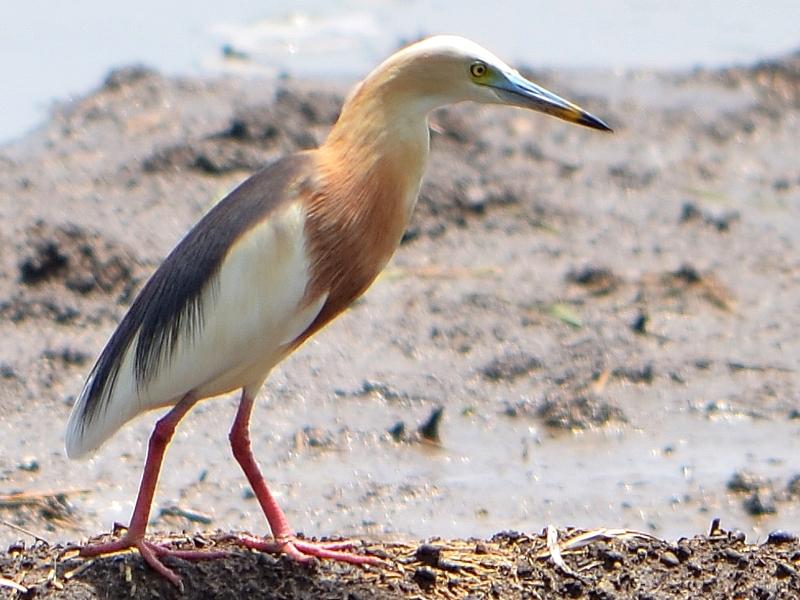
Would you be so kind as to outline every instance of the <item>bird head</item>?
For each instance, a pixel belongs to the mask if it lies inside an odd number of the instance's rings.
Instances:
[[[464,101],[509,105],[542,112],[570,122],[601,130],[612,131],[608,125],[579,107],[529,80],[492,53],[474,42],[458,36],[440,35],[422,40],[399,51],[384,62],[366,80],[385,85],[398,100],[417,105],[424,112],[443,105]]]

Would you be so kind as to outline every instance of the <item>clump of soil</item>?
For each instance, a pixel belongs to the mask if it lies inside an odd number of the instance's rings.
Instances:
[[[514,380],[529,373],[534,370],[543,367],[542,362],[536,357],[524,352],[516,352],[497,357],[481,368],[481,373],[488,381]]]
[[[613,421],[623,423],[626,419],[623,411],[589,391],[566,398],[561,395],[546,398],[537,409],[536,414],[549,427],[566,430],[580,430],[603,425]]]
[[[338,116],[343,97],[334,93],[312,93],[283,87],[277,90],[272,103],[239,108],[223,129],[198,139],[185,141],[177,145],[160,148],[143,162],[145,172],[153,173],[186,169],[196,170],[211,175],[218,175],[238,171],[255,171],[268,162],[290,152],[317,147],[322,142],[325,133]]]
[[[90,232],[76,225],[53,226],[41,221],[28,230],[26,242],[21,249],[18,265],[20,282],[25,286],[36,287],[46,283],[59,283],[72,292],[83,295],[95,292],[110,294],[115,293],[126,299],[136,282],[134,278],[135,265],[131,255],[116,244],[96,233]]]
[[[79,321],[82,317],[96,320],[104,312],[102,296],[111,298],[113,303],[128,304],[140,280],[140,267],[133,254],[126,247],[84,227],[74,224],[54,225],[40,220],[26,230],[24,241],[17,246],[16,279],[19,285],[8,295],[0,298],[0,316],[17,323],[30,319],[48,319],[63,325]]]
[[[576,270],[572,270],[568,273],[566,278],[570,282],[578,285],[590,292],[591,294],[600,296],[610,294],[617,290],[622,280],[608,267],[596,265],[586,265],[581,268]]]

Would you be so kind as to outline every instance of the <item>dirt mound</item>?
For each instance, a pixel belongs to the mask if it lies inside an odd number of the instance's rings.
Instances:
[[[487,540],[429,540],[423,543],[356,543],[357,550],[386,560],[386,566],[362,568],[323,562],[307,567],[279,557],[244,550],[225,535],[178,537],[160,540],[187,549],[228,550],[231,556],[206,562],[170,561],[182,578],[183,593],[153,573],[136,553],[85,561],[63,547],[16,545],[0,556],[0,571],[6,579],[0,583],[10,595],[22,598],[204,598],[338,599],[469,598],[578,598],[610,600],[628,598],[690,599],[703,598],[789,598],[800,592],[800,546],[795,536],[776,531],[763,546],[746,545],[741,535],[714,529],[711,534],[669,543],[635,532],[600,530],[590,532],[565,530],[552,537],[503,532]]]
[[[130,251],[101,235],[76,225],[53,226],[43,221],[39,221],[26,231],[24,242],[17,247],[17,280],[19,285],[10,296],[0,301],[0,315],[16,322],[31,318],[46,318],[64,324],[74,321],[85,312],[81,306],[81,297],[107,295],[118,303],[127,303],[139,281],[138,277],[139,267]]]
[[[69,291],[83,295],[95,292],[118,294],[126,299],[135,283],[134,276],[135,264],[130,254],[111,241],[103,238],[100,234],[89,232],[75,224],[55,227],[40,221],[27,231],[27,240],[20,253],[19,265],[19,280],[24,286],[38,287],[46,283],[60,283]]]

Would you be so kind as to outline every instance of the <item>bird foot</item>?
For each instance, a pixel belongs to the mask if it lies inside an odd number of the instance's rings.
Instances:
[[[164,545],[146,541],[142,538],[126,535],[119,539],[108,542],[88,545],[81,548],[79,555],[86,558],[94,557],[126,551],[135,548],[150,567],[160,575],[183,591],[183,585],[179,576],[162,562],[165,557],[172,557],[187,560],[209,560],[222,558],[230,554],[224,551],[183,550],[171,549]]]
[[[375,557],[361,555],[344,551],[355,547],[355,543],[351,541],[325,542],[311,542],[300,539],[293,536],[281,536],[277,539],[271,540],[266,540],[249,536],[240,536],[237,541],[248,548],[274,554],[283,554],[300,563],[310,563],[315,558],[332,560],[357,565],[384,565],[383,561]]]

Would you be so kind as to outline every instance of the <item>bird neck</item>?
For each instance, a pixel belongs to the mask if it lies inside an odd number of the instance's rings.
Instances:
[[[325,143],[313,155],[316,164],[315,193],[307,196],[306,225],[311,276],[305,296],[310,300],[326,297],[323,309],[304,335],[297,339],[299,343],[343,310],[371,284],[394,253],[408,224],[418,193],[427,157],[429,141],[426,114],[411,115],[387,99],[357,93],[346,102],[339,119]]]
[[[323,161],[323,172],[328,172],[327,182],[354,200],[358,198],[359,202],[398,202],[402,205],[403,229],[407,223],[414,206],[425,169],[429,150],[429,136],[427,116],[430,109],[418,98],[404,91],[396,78],[371,76],[361,83],[346,101],[337,122],[320,150]],[[393,190],[398,193],[387,195],[385,190]]]

